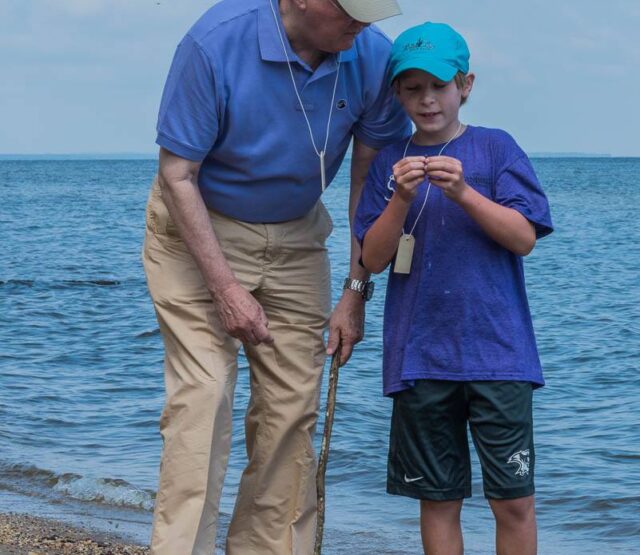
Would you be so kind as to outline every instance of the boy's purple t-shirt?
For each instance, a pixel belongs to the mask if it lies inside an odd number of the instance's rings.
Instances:
[[[417,379],[468,381],[489,380],[528,381],[539,387],[544,384],[526,293],[522,258],[497,244],[457,204],[446,198],[439,187],[432,186],[424,211],[413,233],[416,239],[410,275],[396,274],[391,261],[387,290],[384,319],[383,383],[385,396],[406,389]],[[528,158],[510,135],[500,130],[468,126],[464,133],[448,145],[442,155],[459,159],[462,163],[466,182],[483,195],[504,206],[515,209],[534,224],[538,239],[553,231],[548,202]],[[361,244],[369,229],[387,205],[393,186],[389,181],[393,165],[402,158],[407,139],[380,151],[371,167],[356,214],[354,232]],[[427,187],[425,180],[411,206],[405,225],[405,232],[409,232],[422,205]],[[420,146],[410,143],[406,156],[437,155],[443,145]]]

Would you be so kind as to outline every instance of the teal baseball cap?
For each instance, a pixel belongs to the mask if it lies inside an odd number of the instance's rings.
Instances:
[[[470,53],[465,39],[449,25],[440,23],[426,22],[426,23],[410,28],[399,35],[393,44],[390,59],[389,76],[391,84],[401,72],[412,69],[417,69],[430,73],[442,81],[447,82],[451,81],[459,71],[468,74]]]

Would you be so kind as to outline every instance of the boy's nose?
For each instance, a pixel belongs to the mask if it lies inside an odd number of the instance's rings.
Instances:
[[[424,105],[428,105],[432,104],[435,100],[431,93],[430,92],[426,92],[422,97],[421,101]]]

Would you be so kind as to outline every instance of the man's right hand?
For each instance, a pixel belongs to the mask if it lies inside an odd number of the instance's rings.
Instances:
[[[196,262],[211,294],[215,306],[227,333],[245,343],[256,345],[262,343],[273,344],[273,339],[268,330],[268,321],[263,309],[255,299],[237,280],[227,262],[216,236],[198,187],[197,178],[200,168],[200,163],[184,159],[161,147],[160,154],[160,169],[158,177],[168,211],[189,251]]]
[[[250,293],[239,283],[234,283],[220,292],[216,292],[212,294],[215,306],[227,333],[245,343],[256,345],[263,343],[272,344],[274,340],[268,330],[268,320],[262,307]]]

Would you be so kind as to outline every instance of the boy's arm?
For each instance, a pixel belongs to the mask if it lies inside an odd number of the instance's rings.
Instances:
[[[536,234],[534,225],[521,214],[517,210],[503,206],[483,196],[465,182],[462,163],[454,158],[444,156],[428,157],[426,163],[426,172],[433,185],[440,187],[448,198],[459,205],[493,240],[508,250],[519,256],[526,256],[532,251],[536,243]]]
[[[386,208],[365,235],[362,248],[362,263],[371,273],[380,273],[386,268],[396,253],[405,220],[411,204],[400,197],[396,192],[392,197]]]
[[[536,243],[536,234],[534,225],[521,214],[517,210],[500,205],[479,193],[467,184],[457,202],[469,215],[494,241],[515,254],[521,256],[526,256],[532,251]]]
[[[425,174],[425,157],[405,157],[393,166],[393,171],[396,189],[385,209],[368,231],[364,237],[362,251],[362,261],[365,268],[374,273],[380,273],[385,269],[397,251],[398,244],[409,209],[419,186],[423,182]]]

